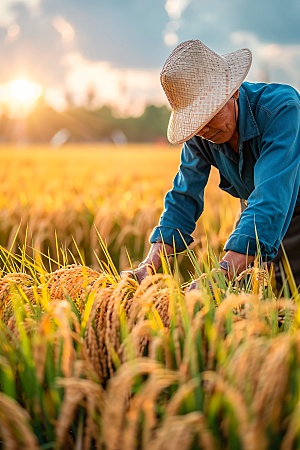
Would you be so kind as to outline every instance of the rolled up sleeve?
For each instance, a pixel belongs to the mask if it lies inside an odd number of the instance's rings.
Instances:
[[[276,256],[281,241],[286,233],[292,217],[298,196],[300,184],[300,110],[298,104],[294,102],[285,104],[280,110],[274,112],[268,120],[261,137],[261,152],[254,168],[254,180],[255,188],[247,200],[248,206],[242,214],[239,225],[229,238],[225,245],[225,251],[231,250],[245,254],[254,255],[257,251],[257,239],[258,239],[262,254],[267,260],[271,260]]]
[[[177,174],[174,180],[172,189],[167,194],[165,198],[165,208],[160,219],[159,226],[154,229],[150,238],[150,243],[163,242],[172,246],[174,241],[177,252],[183,250],[193,242],[192,234],[195,228],[196,223],[203,211],[204,205],[204,190],[207,183],[210,172],[211,166],[202,156],[196,144],[192,142],[184,143],[181,156],[181,163]]]

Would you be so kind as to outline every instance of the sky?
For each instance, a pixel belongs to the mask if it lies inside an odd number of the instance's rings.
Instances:
[[[12,80],[24,79],[41,86],[47,103],[59,110],[67,108],[67,97],[77,105],[87,105],[90,91],[95,94],[89,105],[93,107],[110,104],[118,115],[140,114],[147,103],[164,104],[166,100],[160,84],[159,73],[166,59],[176,45],[188,39],[199,39],[216,52],[222,54],[228,53],[244,47],[249,47],[253,54],[253,63],[247,79],[252,82],[265,81],[292,84],[296,89],[300,89],[300,0],[98,0],[0,0],[0,95]]]

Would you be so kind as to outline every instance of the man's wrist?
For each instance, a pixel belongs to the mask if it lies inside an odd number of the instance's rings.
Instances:
[[[154,243],[156,244],[152,244],[151,248],[147,256],[144,261],[143,260],[139,266],[150,265],[153,272],[158,271],[162,264],[162,260],[161,262],[162,257],[168,257],[172,256],[174,251],[172,247],[167,244],[159,243]]]
[[[230,262],[228,261],[226,261],[222,259],[219,263],[220,268],[226,271],[227,272],[231,271],[230,270]]]
[[[156,273],[156,269],[153,263],[142,262],[138,265],[138,269],[142,268],[146,268],[150,270],[152,275],[154,275]]]
[[[223,272],[228,275],[229,279],[233,277],[235,274],[238,275],[243,271],[248,268],[250,264],[254,261],[255,257],[250,255],[241,254],[230,250],[222,259],[220,263],[220,267]]]

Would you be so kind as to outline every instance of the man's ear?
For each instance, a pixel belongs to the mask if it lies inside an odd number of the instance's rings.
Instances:
[[[237,100],[239,97],[239,87],[236,92],[234,94],[235,99]]]

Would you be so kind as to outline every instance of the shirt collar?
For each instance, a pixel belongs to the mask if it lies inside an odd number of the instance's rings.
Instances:
[[[258,126],[251,109],[249,99],[247,94],[244,88],[240,85],[238,104],[239,108],[238,112],[239,116],[238,118],[239,124],[239,145],[245,141],[251,139],[260,135],[260,132]]]

